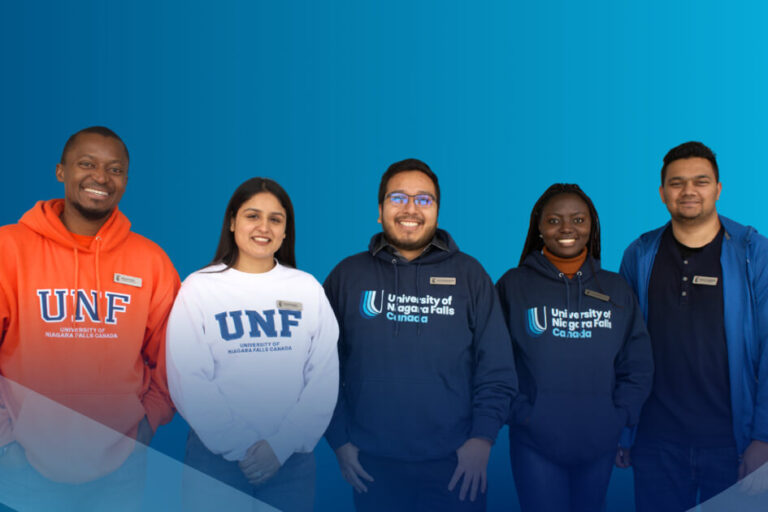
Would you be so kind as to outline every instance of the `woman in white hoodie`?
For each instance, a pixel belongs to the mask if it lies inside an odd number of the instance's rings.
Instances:
[[[169,319],[167,338],[168,382],[175,406],[191,426],[184,463],[282,510],[311,510],[314,499],[315,466],[313,449],[328,425],[334,409],[338,390],[337,321],[320,284],[309,274],[295,269],[295,230],[293,209],[289,196],[275,181],[264,178],[253,178],[238,186],[227,206],[219,243],[212,263],[185,279]]]

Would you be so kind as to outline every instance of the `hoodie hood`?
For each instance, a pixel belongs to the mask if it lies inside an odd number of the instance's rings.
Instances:
[[[95,243],[88,247],[80,246],[63,223],[60,217],[64,209],[64,199],[53,199],[51,200],[37,202],[35,206],[24,214],[19,222],[42,236],[63,246],[85,252],[95,252]],[[131,223],[116,207],[110,216],[94,237],[94,241],[100,240],[100,251],[108,251],[118,246],[129,236]]]

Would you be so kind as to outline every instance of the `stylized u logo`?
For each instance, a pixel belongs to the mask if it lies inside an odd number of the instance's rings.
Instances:
[[[377,307],[376,300],[377,292],[372,290],[362,292],[360,307],[360,311],[363,316],[367,318],[372,318],[378,315],[382,312],[383,304],[384,291],[382,290]]]
[[[546,331],[547,327],[546,307],[543,308],[542,320],[539,317],[537,307],[527,309],[527,322],[526,324],[529,335],[533,337],[538,337]]]

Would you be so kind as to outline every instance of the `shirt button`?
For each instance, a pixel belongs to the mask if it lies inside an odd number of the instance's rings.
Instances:
[[[685,291],[683,291],[682,294],[682,296],[687,296],[687,292]]]
[[[689,279],[688,278],[687,276],[683,276],[682,280],[685,282]]]
[[[683,260],[683,263],[687,265],[688,264],[688,260],[686,259],[687,260]]]

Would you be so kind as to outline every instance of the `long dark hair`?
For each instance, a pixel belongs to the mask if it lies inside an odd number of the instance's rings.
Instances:
[[[578,185],[574,184],[555,183],[548,188],[539,198],[533,207],[530,218],[529,229],[520,260],[519,265],[523,263],[528,254],[542,249],[544,245],[543,241],[539,235],[539,224],[543,208],[554,197],[561,194],[572,194],[581,198],[586,204],[588,208],[591,220],[591,229],[589,239],[587,245],[588,253],[596,260],[600,260],[600,228],[598,214],[591,200]]]
[[[242,204],[258,193],[267,192],[275,196],[286,211],[286,222],[285,237],[275,256],[281,265],[296,268],[295,249],[295,232],[294,211],[290,198],[284,189],[276,182],[268,178],[256,177],[244,182],[237,188],[230,199],[225,212],[219,243],[212,261],[208,265],[220,264],[222,263],[226,265],[225,269],[231,268],[237,261],[239,252],[234,238],[234,234],[230,229],[231,224]]]

